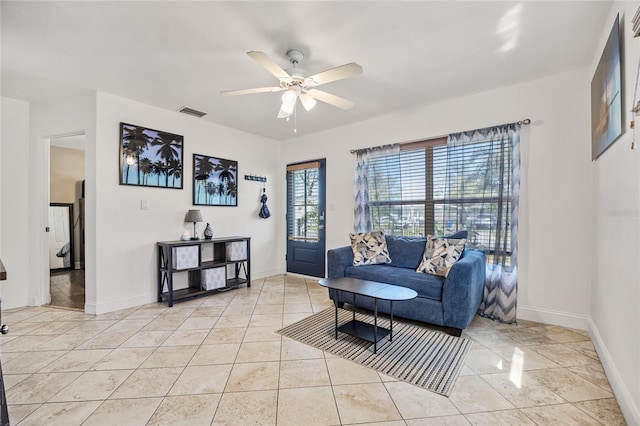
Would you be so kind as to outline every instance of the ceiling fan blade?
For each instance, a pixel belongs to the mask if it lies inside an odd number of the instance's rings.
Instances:
[[[279,87],[262,87],[260,88],[244,89],[236,90],[220,91],[221,95],[226,96],[242,95],[249,94],[257,93],[272,92],[276,92],[280,91],[285,90],[285,88]]]
[[[361,66],[354,62],[343,65],[318,73],[307,78],[305,81],[309,86],[315,86],[335,81],[352,77],[357,75],[362,74],[363,70]]]
[[[326,92],[319,90],[315,89],[311,89],[307,91],[310,96],[318,100],[336,107],[346,110],[352,108],[354,105],[354,103],[348,100]]]
[[[247,54],[273,75],[281,80],[290,80],[291,78],[288,73],[263,52],[255,51],[246,52]]]

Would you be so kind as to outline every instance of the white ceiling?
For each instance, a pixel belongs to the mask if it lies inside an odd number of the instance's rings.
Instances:
[[[595,52],[611,1],[530,1],[526,2],[450,1],[243,2],[239,1],[67,1],[1,1],[1,95],[31,101],[51,100],[99,90],[175,111],[184,105],[209,113],[204,119],[281,141],[389,113],[587,66],[599,52]],[[293,123],[276,118],[280,103],[280,93],[266,93],[222,98],[219,91],[277,85],[277,80],[245,54],[251,50],[263,51],[287,69],[286,52],[294,47],[306,53],[300,66],[312,74],[353,61],[363,66],[363,75],[325,85],[320,88],[355,102],[355,108],[345,111],[320,103],[311,111],[297,110],[297,133],[293,134]]]

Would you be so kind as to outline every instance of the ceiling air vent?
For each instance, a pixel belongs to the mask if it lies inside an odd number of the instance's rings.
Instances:
[[[181,108],[180,107],[179,112],[194,116],[200,118],[206,115],[208,114],[185,106]]]

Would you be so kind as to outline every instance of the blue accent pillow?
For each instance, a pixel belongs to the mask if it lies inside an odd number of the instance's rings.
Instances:
[[[386,235],[386,240],[389,256],[392,260],[391,266],[403,268],[416,269],[421,261],[427,239],[425,237]]]
[[[453,234],[446,236],[441,237],[441,238],[448,239],[467,239],[468,237],[468,231],[466,230],[461,230],[463,231],[458,231]]]
[[[389,257],[392,261],[389,265],[391,266],[416,270],[421,263],[425,249],[427,238],[423,236],[403,236],[386,234],[385,237]],[[462,230],[450,235],[444,236],[441,238],[450,239],[467,239],[468,235],[468,230]]]

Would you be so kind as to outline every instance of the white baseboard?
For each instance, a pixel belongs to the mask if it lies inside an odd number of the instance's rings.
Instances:
[[[83,269],[84,267],[84,263],[80,261],[76,262],[75,261],[74,268],[74,269],[78,270],[79,269]]]
[[[85,313],[95,315],[112,312],[118,310],[138,307],[147,304],[157,302],[157,293],[144,295],[103,303],[97,305],[94,303],[85,302]],[[260,273],[260,275],[256,277],[252,277],[252,279],[259,279],[273,275],[277,275],[269,271]],[[175,286],[173,290],[179,290],[181,286]]]
[[[268,277],[278,275],[282,275],[283,273],[284,272],[274,269],[273,270],[263,271],[252,273],[252,280],[259,279],[267,278]]]
[[[589,323],[588,316],[547,309],[518,305],[517,310],[517,318],[530,321],[538,322],[551,325],[555,325],[582,330],[588,330]]]
[[[95,315],[111,312],[119,310],[137,307],[147,304],[157,302],[157,294],[149,294],[123,299],[117,300],[105,303],[98,304],[86,302],[85,305],[85,313]]]
[[[25,306],[38,306],[50,304],[51,300],[51,296],[49,292],[45,293],[47,294],[44,294],[42,298],[41,298],[34,296],[29,296],[27,300],[27,305]],[[9,308],[4,308],[7,309]]]
[[[640,409],[636,402],[632,397],[622,378],[622,376],[606,347],[597,327],[589,316],[588,321],[590,334],[595,348],[605,371],[606,375],[613,390],[617,401],[628,425],[640,425]]]
[[[125,299],[117,300],[97,305],[94,303],[85,302],[85,313],[95,315],[111,312],[119,310],[137,307],[146,304],[157,302],[157,294],[142,295]],[[252,274],[252,280],[260,279],[275,275],[282,274],[276,270],[271,270],[269,271],[259,271]],[[177,290],[181,287],[177,286],[173,288]]]

